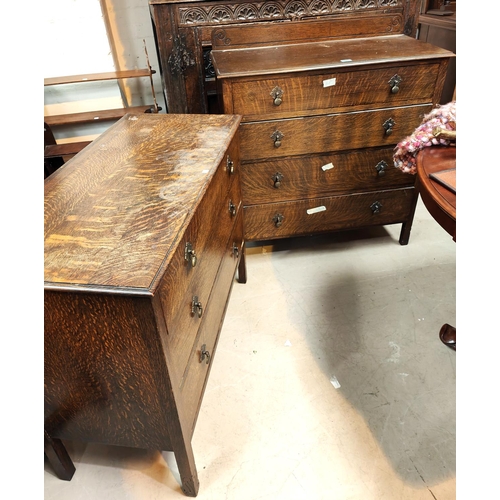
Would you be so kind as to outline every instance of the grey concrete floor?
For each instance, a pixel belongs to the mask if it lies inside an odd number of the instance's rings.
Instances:
[[[456,498],[456,353],[439,342],[438,333],[444,322],[456,326],[456,245],[419,202],[408,246],[398,244],[400,225],[248,245],[247,252],[247,284],[235,282],[193,439],[193,447],[200,481],[199,500],[380,500],[450,500]],[[45,500],[137,500],[186,498],[181,491],[173,453],[110,447],[95,444],[65,443],[77,469],[70,483],[57,479],[46,461],[43,487]]]

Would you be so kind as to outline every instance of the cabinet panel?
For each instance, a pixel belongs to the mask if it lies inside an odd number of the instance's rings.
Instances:
[[[155,324],[152,304],[148,298],[50,291],[44,293],[44,394],[45,429],[50,436],[61,439],[154,449],[171,449],[171,436],[163,421],[163,404],[165,395],[158,391],[158,382],[166,379],[167,373],[163,363],[159,332]]]

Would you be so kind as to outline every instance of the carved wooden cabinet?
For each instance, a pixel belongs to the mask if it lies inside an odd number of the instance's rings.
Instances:
[[[75,469],[60,440],[74,440],[148,449],[174,451],[185,494],[197,495],[198,481],[191,441],[236,270],[240,281],[245,281],[245,272],[239,160],[239,116],[128,114],[45,181],[45,451],[60,478],[70,480]]]
[[[332,23],[317,22],[315,32],[316,39],[311,42],[309,29],[300,23],[270,27],[226,28],[213,33],[212,55],[223,113],[242,114],[241,135],[242,186],[246,240],[263,240],[379,225],[402,223],[400,244],[408,243],[416,202],[413,176],[405,175],[394,167],[393,156],[395,144],[415,130],[424,116],[439,102],[448,63],[452,53],[402,34],[365,37],[339,37],[338,33],[350,35],[363,28],[361,18],[355,18],[332,29]],[[269,39],[278,39],[281,43],[269,43]],[[381,15],[382,24],[388,20]]]
[[[150,9],[168,113],[220,113],[216,92],[216,79],[210,59],[213,29],[231,26],[247,27],[251,25],[282,24],[306,24],[319,20],[333,21],[332,30],[342,29],[343,22],[352,19],[359,19],[356,36],[367,34],[380,34],[401,33],[415,37],[421,0],[232,0],[214,1],[194,0],[149,0]],[[320,38],[312,28],[310,35],[311,39]]]

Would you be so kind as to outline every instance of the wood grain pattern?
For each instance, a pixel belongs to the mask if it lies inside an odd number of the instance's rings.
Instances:
[[[195,348],[191,351],[191,356],[187,364],[187,369],[182,381],[181,392],[186,399],[185,408],[187,422],[190,424],[193,433],[201,404],[202,398],[216,351],[216,347],[219,339],[218,333],[222,325],[221,318],[225,317],[225,311],[227,307],[227,301],[223,298],[229,295],[234,282],[235,269],[238,262],[238,255],[234,250],[235,245],[241,253],[243,245],[243,209],[238,212],[236,224],[225,248],[220,270],[214,285],[216,292],[210,303],[210,307],[206,310],[206,316],[197,336]],[[208,364],[205,359],[200,362],[201,348],[204,344],[210,355]]]
[[[291,27],[285,24],[268,27],[248,26],[242,31],[234,26],[222,27],[212,34],[212,57],[219,96],[225,113],[237,112],[243,115],[241,130],[242,183],[246,240],[271,239],[382,224],[402,223],[399,243],[408,243],[416,202],[414,180],[395,170],[392,154],[397,143],[411,134],[439,101],[449,60],[455,54],[400,33],[361,37],[355,30],[362,25],[362,18],[353,16],[350,21],[332,22],[330,32],[326,24],[319,22],[320,31],[314,40],[308,26]],[[378,209],[368,218],[365,203],[375,193],[383,193],[385,207],[382,214]],[[351,37],[336,36],[336,27],[351,31]],[[406,3],[404,16],[410,16],[411,5]]]
[[[373,35],[404,34],[414,39],[417,30],[420,0],[371,0],[318,2],[314,0],[252,0],[248,1],[234,0],[207,1],[202,0],[150,0],[150,9],[158,52],[168,112],[173,113],[212,113],[223,112],[217,93],[213,91],[214,81],[213,68],[206,58],[212,47],[212,32],[236,26],[241,30],[241,36],[235,31],[231,37],[223,37],[219,40],[225,44],[234,39],[236,43],[251,42],[281,43],[284,38],[275,28],[285,25],[290,26],[296,40],[338,37],[350,38]],[[262,27],[262,31],[249,32],[249,27]]]
[[[45,184],[45,282],[85,285],[142,288],[147,289],[152,286],[154,278],[171,257],[170,250],[186,220],[194,212],[228,146],[228,136],[236,131],[237,123],[232,116],[208,116],[203,120],[187,123],[183,116],[171,115],[129,115],[123,118],[49,178]]]
[[[242,161],[247,162],[251,160],[266,159],[299,155],[323,153],[369,147],[388,146],[411,134],[420,123],[425,114],[429,113],[432,108],[432,104],[425,104],[415,106],[381,109],[370,111],[324,115],[257,122],[241,123],[241,155]],[[392,134],[386,135],[383,125],[388,119],[393,119],[395,124]],[[283,135],[280,147],[275,147],[272,135],[279,130]]]
[[[270,202],[288,201],[297,199],[310,198],[355,192],[395,188],[414,185],[415,180],[413,176],[404,175],[393,165],[393,147],[349,151],[345,153],[318,155],[308,155],[297,157],[282,158],[272,161],[252,162],[244,165],[242,179],[242,195],[245,201],[245,206]],[[279,187],[275,187],[274,176],[278,173],[282,175]],[[381,176],[376,168],[379,162],[386,162]]]
[[[364,38],[355,38],[343,40],[332,40],[316,42],[257,47],[250,46],[233,49],[223,49],[211,50],[217,79],[254,76],[264,76],[274,74],[283,74],[339,68],[357,68],[361,66],[382,64],[390,62],[399,64],[419,60],[432,60],[454,56],[451,52],[404,35],[392,35]]]
[[[129,115],[116,124],[45,181],[45,310],[44,373],[46,450],[56,472],[63,479],[70,480],[75,467],[59,441],[64,439],[174,452],[185,494],[196,497],[199,486],[191,440],[210,367],[203,365],[198,353],[202,341],[209,347],[212,361],[237,267],[245,277],[243,227],[239,157],[239,116]],[[195,268],[187,269],[183,248],[188,240],[195,244],[198,259]],[[196,292],[203,299],[204,313],[200,318],[190,315],[191,295]],[[234,203],[234,210],[229,211],[229,199]]]
[[[165,424],[163,400],[157,388],[164,387],[167,374],[162,358],[162,354],[151,306],[147,299],[143,299],[87,294],[73,294],[47,291],[45,295],[45,376],[45,427],[49,435],[63,439],[72,439],[151,449],[171,449],[170,438]]]
[[[391,33],[401,33],[403,25],[403,17],[401,13],[394,12],[390,13],[376,13],[378,14],[368,13],[360,13],[355,16],[325,20],[321,19],[308,20],[296,23],[286,23],[260,22],[258,31],[254,29],[254,24],[240,24],[237,29],[228,29],[228,26],[221,26],[210,31],[212,37],[205,41],[211,41],[212,48],[236,48],[249,45],[257,46],[264,45],[278,45],[288,43],[293,43],[329,40],[384,35]]]
[[[225,243],[235,223],[235,217],[231,215],[228,208],[230,199],[239,208],[241,201],[241,189],[238,177],[230,184],[231,190],[227,190],[228,186],[217,182],[217,175],[195,215],[186,235],[203,235],[203,238],[183,238],[159,288],[159,293],[164,314],[169,326],[167,342],[171,366],[179,376],[180,385],[192,347],[192,339],[184,333],[189,330],[197,329],[201,319],[191,313],[192,297],[196,296],[203,307],[207,304],[211,291],[211,287],[217,274],[221,260],[225,252]],[[184,258],[185,241],[191,240],[198,256],[196,265],[193,269]],[[214,218],[214,214],[219,214],[219,218]]]
[[[414,196],[414,188],[401,189],[345,195],[277,203],[271,203],[259,205],[245,206],[244,210],[245,224],[245,236],[247,240],[262,240],[314,234],[331,231],[398,223],[408,220]],[[379,213],[374,213],[370,207],[374,202],[379,202],[382,206]],[[278,213],[284,217],[281,226],[277,227],[273,219]],[[306,212],[323,206],[324,210],[311,213]]]
[[[413,105],[423,102],[432,102],[433,95],[439,72],[439,63],[414,63],[410,65],[393,65],[380,69],[351,71],[331,69],[327,71],[278,76],[267,79],[241,79],[231,83],[232,103],[227,103],[231,112],[244,115],[243,121],[249,121],[293,117],[299,110],[302,116],[371,109],[378,107],[389,107]],[[275,106],[270,92],[277,86],[283,91],[282,101],[279,106]],[[397,75],[401,80],[398,93],[391,93],[390,79]]]

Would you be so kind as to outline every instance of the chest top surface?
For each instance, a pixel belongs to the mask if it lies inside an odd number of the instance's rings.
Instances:
[[[217,48],[211,52],[216,74],[219,79],[247,76],[310,71],[335,68],[337,69],[354,67],[372,64],[396,63],[408,61],[432,59],[455,56],[451,52],[405,35],[390,35],[365,38],[319,41],[262,46],[243,46],[239,48]]]
[[[147,292],[156,276],[164,270],[182,233],[194,213],[238,128],[241,117],[232,115],[216,115],[128,114],[118,121],[86,148],[45,180],[44,217],[44,277],[46,289],[77,287],[85,289],[122,287]]]

